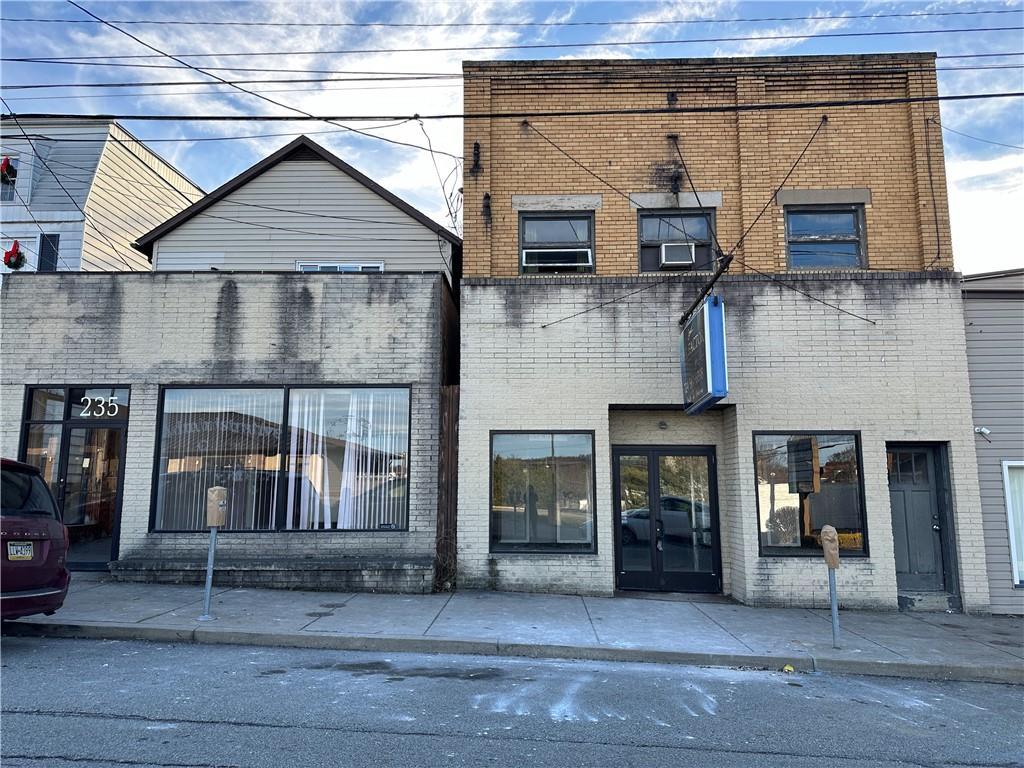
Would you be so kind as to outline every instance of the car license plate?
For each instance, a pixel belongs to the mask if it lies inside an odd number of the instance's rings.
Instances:
[[[7,550],[8,560],[13,561],[23,561],[32,560],[34,555],[34,547],[33,542],[7,542]]]

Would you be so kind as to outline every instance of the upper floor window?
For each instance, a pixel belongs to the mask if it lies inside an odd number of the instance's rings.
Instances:
[[[332,272],[355,273],[378,273],[384,271],[384,262],[341,263],[313,263],[299,262],[297,266],[298,271],[307,272]]]
[[[57,271],[59,256],[59,242],[60,238],[59,234],[41,234],[39,238],[39,244],[37,268],[37,272],[52,272]]]
[[[785,209],[788,261],[790,269],[828,269],[859,268],[863,266],[865,249],[863,207],[859,205],[831,206],[789,207]]]
[[[13,201],[17,198],[16,191],[16,187],[18,171],[18,158],[7,156],[3,156],[2,161],[2,171],[0,171],[0,201],[5,202]]]
[[[696,270],[709,268],[713,260],[711,234],[714,224],[714,211],[689,210],[677,211],[642,212],[639,216],[640,272],[650,272],[664,270]]]
[[[593,213],[573,213],[569,214],[520,214],[521,270],[522,274],[594,272]]]

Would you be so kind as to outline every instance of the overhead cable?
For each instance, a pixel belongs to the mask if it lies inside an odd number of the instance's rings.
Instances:
[[[847,38],[869,38],[914,35],[957,34],[1023,31],[1024,26],[1002,26],[900,30],[888,30],[804,33],[668,39],[664,40],[575,42],[487,45],[393,48],[357,48],[314,50],[288,50],[168,53],[161,52],[157,55],[177,59],[182,58],[273,57],[283,56],[354,55],[392,53],[434,53],[439,52],[492,51],[632,47],[735,42],[800,40]],[[58,57],[4,57],[5,61],[38,63],[100,60],[121,61],[158,58],[153,54],[125,54],[119,55],[62,56]],[[133,35],[92,14],[73,0],[66,1],[105,24],[137,40]],[[156,52],[155,47],[142,43]]]

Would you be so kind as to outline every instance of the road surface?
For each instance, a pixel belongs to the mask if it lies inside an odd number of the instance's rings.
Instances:
[[[348,652],[225,646],[5,637],[2,646],[2,760],[4,768],[95,768],[99,766],[232,766],[281,768],[295,766],[495,766],[732,767],[1005,766],[1024,765],[1024,688],[986,684],[938,683],[866,677],[694,668],[678,666]]]

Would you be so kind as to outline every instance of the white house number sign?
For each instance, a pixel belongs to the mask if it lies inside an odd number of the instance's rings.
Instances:
[[[80,411],[78,416],[82,418],[109,418],[117,416],[120,409],[117,395],[113,395],[109,397],[98,397],[82,396],[79,401]]]

